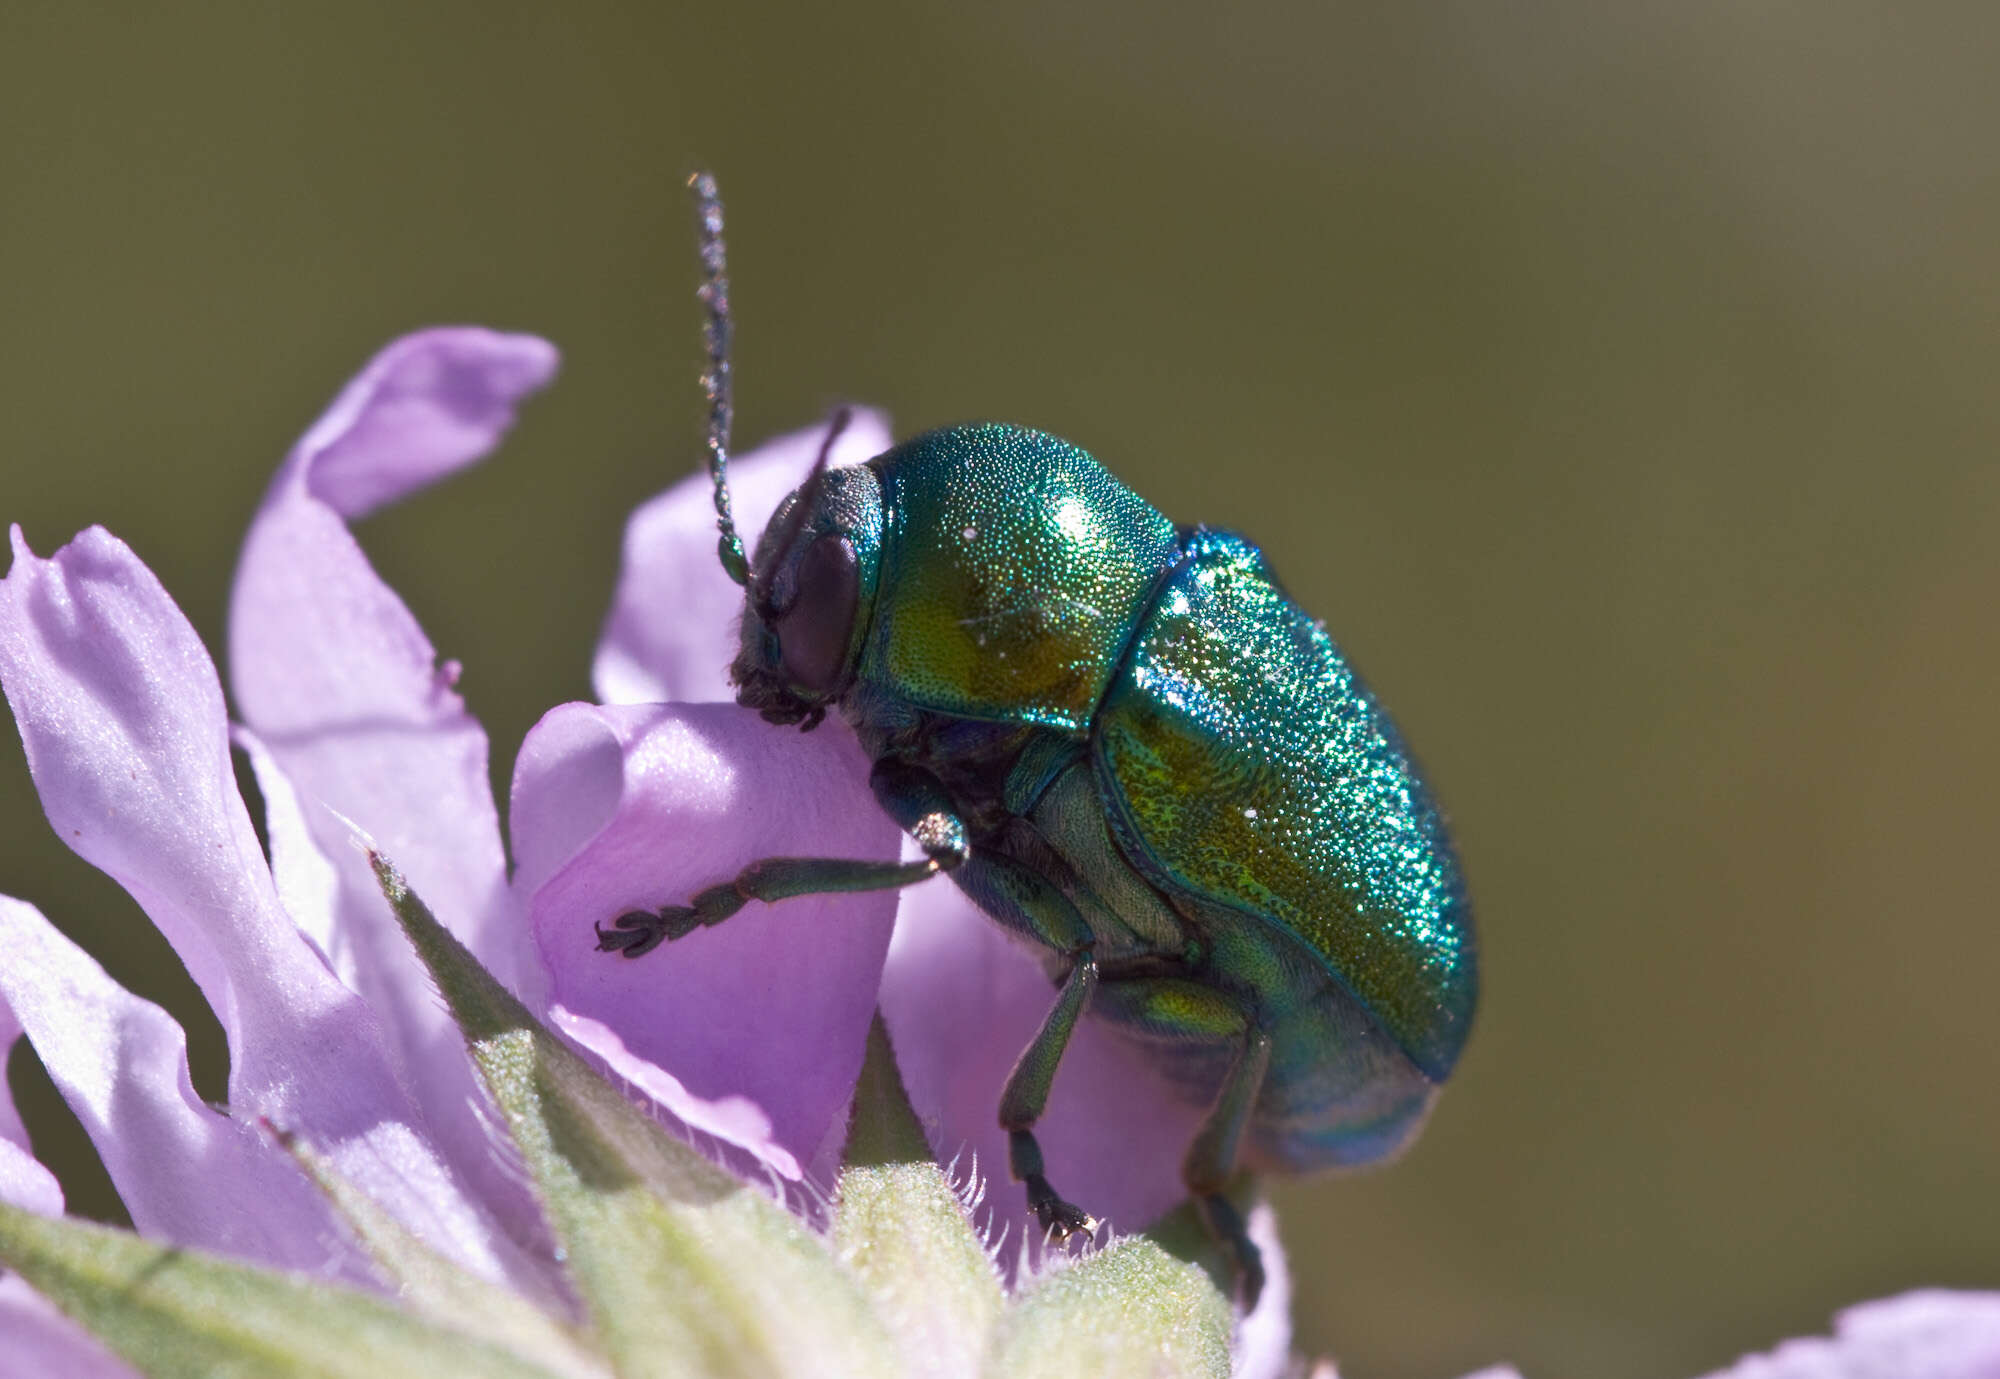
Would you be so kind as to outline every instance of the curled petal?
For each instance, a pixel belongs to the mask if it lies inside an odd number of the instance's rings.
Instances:
[[[631,1054],[668,1072],[696,1099],[746,1098],[768,1116],[775,1146],[806,1164],[837,1135],[861,1062],[896,903],[894,892],[794,898],[774,906],[753,903],[723,925],[699,930],[636,960],[597,951],[594,930],[628,912],[677,904],[768,856],[822,856],[890,860],[897,855],[897,831],[864,787],[868,768],[850,734],[833,723],[811,734],[778,731],[746,709],[720,704],[603,707],[573,703],[553,710],[528,736],[516,764],[512,812],[519,889],[550,984],[549,1001],[618,1031]]]
[[[1766,1354],[1748,1356],[1709,1379],[1873,1379],[1874,1375],[1901,1379],[1989,1379],[2000,1374],[2000,1294],[1923,1290],[1853,1306],[1836,1316],[1834,1336],[1789,1340]]]
[[[346,1175],[375,1189],[389,1209],[436,1247],[484,1273],[500,1271],[490,1231],[423,1140],[420,1117],[397,1080],[373,1014],[327,967],[285,914],[234,782],[220,687],[195,633],[150,572],[116,537],[92,528],[45,562],[30,552],[16,529],[13,567],[0,586],[0,671],[47,816],[63,842],[128,889],[172,944],[219,1017],[231,1050],[230,1102],[242,1115],[263,1115],[320,1145]]]
[[[488,775],[486,737],[453,688],[456,668],[439,666],[434,649],[406,606],[378,577],[345,523],[484,456],[512,423],[518,400],[547,383],[557,365],[554,349],[537,338],[463,328],[426,331],[395,342],[371,361],[295,448],[275,477],[246,538],[231,599],[230,678],[239,713],[300,790],[352,819],[395,856],[445,921],[506,981],[507,937],[488,931],[513,929],[502,900],[505,865]],[[324,819],[313,827],[325,853],[341,862],[346,927],[381,933],[401,956],[400,937],[378,920],[379,900],[366,867],[347,855],[344,827]]]
[[[446,327],[412,333],[383,348],[346,387],[293,450],[273,489],[296,483],[341,516],[356,520],[485,456],[512,425],[517,402],[548,384],[559,363],[554,347],[539,338],[472,327]]]
[[[736,652],[735,629],[745,594],[723,572],[716,555],[717,533],[710,480],[696,473],[637,508],[627,523],[620,577],[593,664],[593,685],[603,703],[732,700],[725,672]],[[730,480],[735,521],[750,548],[783,498],[802,481],[816,458],[826,427],[816,426],[788,434],[730,462]],[[832,449],[830,464],[858,464],[890,448],[891,438],[885,414],[859,409]]]
[[[1007,1182],[1007,1141],[995,1118],[1001,1087],[1055,1001],[1055,990],[1037,963],[947,881],[933,881],[905,893],[880,997],[908,1092],[942,1162],[971,1155],[992,1182],[986,1207],[1007,1230],[1009,1251],[1031,1233],[1020,1188]],[[1037,1132],[1053,1185],[1071,1201],[1126,1233],[1142,1230],[1185,1198],[1178,1165],[1197,1128],[1201,1112],[1176,1098],[1146,1058],[1098,1021],[1085,1018],[1070,1041]]]
[[[488,743],[412,613],[376,573],[345,522],[479,460],[512,424],[518,402],[551,379],[558,359],[551,345],[533,337],[454,327],[417,333],[389,345],[352,381],[281,466],[248,533],[233,588],[230,623],[231,683],[252,760],[266,797],[279,884],[310,888],[313,909],[298,920],[382,1022],[397,1075],[414,1092],[444,1157],[524,1239],[535,1230],[534,1212],[518,1176],[497,1160],[473,1074],[421,968],[387,917],[366,860],[347,842],[346,816],[397,859],[443,920],[506,984],[518,985],[526,939],[505,883],[505,861],[488,770]]]
[[[22,1024],[53,1079],[88,1134],[139,1231],[163,1241],[220,1251],[274,1266],[325,1271],[341,1234],[324,1200],[268,1136],[202,1104],[189,1083],[183,1029],[166,1011],[123,990],[96,962],[27,904],[0,896],[0,998]],[[368,1277],[350,1255],[339,1258],[356,1280]]]

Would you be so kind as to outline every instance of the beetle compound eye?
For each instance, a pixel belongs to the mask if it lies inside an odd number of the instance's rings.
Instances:
[[[793,597],[777,617],[776,629],[781,643],[782,667],[787,678],[799,688],[821,693],[832,693],[843,669],[860,593],[856,550],[846,538],[829,534],[816,539],[802,554],[797,565]]]

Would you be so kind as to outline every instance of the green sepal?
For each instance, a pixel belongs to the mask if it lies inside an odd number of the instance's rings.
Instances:
[[[964,1203],[935,1163],[901,1082],[880,1014],[871,1027],[856,1095],[843,1171],[835,1198],[830,1229],[834,1250],[871,1298],[902,1352],[905,1373],[965,1376],[974,1373],[1005,1303],[996,1265],[973,1227]]]
[[[1155,1222],[1141,1234],[1175,1258],[1200,1268],[1224,1298],[1233,1297],[1237,1284],[1235,1270],[1230,1258],[1206,1228],[1193,1202],[1185,1201]],[[1225,1194],[1247,1222],[1259,1194],[1258,1180],[1252,1174],[1239,1172],[1226,1185]]]
[[[865,1048],[864,1061],[858,1077],[843,1160],[847,1170],[910,1163],[934,1163],[932,1153],[919,1118],[910,1103],[896,1063],[886,1026],[879,1012],[873,1017]]]
[[[1024,1284],[997,1328],[980,1373],[990,1379],[1067,1379],[1080,1374],[1102,1379],[1229,1379],[1231,1308],[1199,1267],[1171,1257],[1152,1240],[1131,1237]]]
[[[583,1379],[601,1379],[609,1373],[603,1361],[581,1336],[546,1310],[506,1288],[479,1277],[436,1252],[337,1171],[326,1158],[294,1136],[277,1131],[279,1142],[327,1197],[403,1307],[421,1317],[496,1342],[510,1352],[543,1365],[554,1372]]]
[[[444,998],[526,1167],[561,1248],[570,1283],[589,1316],[595,1338],[621,1379],[661,1376],[872,1375],[895,1371],[895,1347],[858,1286],[839,1269],[824,1242],[765,1193],[740,1182],[664,1132],[493,979],[412,893],[392,864],[371,852],[377,880]]]
[[[160,1244],[119,1229],[68,1219],[48,1218],[0,1203],[0,1261],[140,1372],[155,1379],[382,1379],[388,1375],[445,1374],[473,1379],[564,1379],[563,1372],[541,1367],[460,1329],[436,1326],[380,1298],[303,1276],[272,1271],[196,1250]]]

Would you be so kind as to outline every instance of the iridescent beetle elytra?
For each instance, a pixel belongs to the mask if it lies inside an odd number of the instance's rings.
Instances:
[[[1263,1267],[1224,1186],[1239,1166],[1293,1172],[1381,1160],[1411,1140],[1463,1047],[1476,1001],[1476,944],[1460,870],[1441,818],[1394,726],[1322,629],[1286,596],[1255,546],[1221,530],[1175,526],[1081,450],[1042,432],[992,423],[933,430],[853,468],[817,466],[776,512],[750,561],[731,519],[726,471],[731,418],[730,323],[720,204],[712,177],[697,175],[710,370],[708,447],[724,568],[747,592],[733,677],[739,700],[771,722],[809,729],[838,711],[872,760],[871,790],[926,855],[910,863],[771,857],[673,907],[625,914],[598,930],[599,948],[635,958],[760,899],[905,886],[945,872],[982,911],[1037,951],[1057,988],[1049,1014],[998,1095],[1013,1171],[1043,1229],[1064,1237],[1096,1223],[1052,1189],[1034,1133],[1069,1037],[1086,1010],[1144,1045],[1185,1095],[1209,1111],[1183,1161],[1183,1178],[1209,1229],[1234,1259],[1245,1307],[1255,1305]]]

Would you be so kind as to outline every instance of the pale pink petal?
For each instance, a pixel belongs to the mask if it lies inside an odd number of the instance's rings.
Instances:
[[[547,385],[558,367],[558,354],[550,343],[530,335],[501,333],[478,327],[441,327],[410,333],[380,350],[298,442],[280,475],[279,485],[294,480],[343,517],[356,519],[445,477],[486,455],[513,423],[517,402]]]
[[[1021,1188],[1008,1179],[1006,1137],[997,1124],[998,1099],[1007,1076],[1055,1001],[1055,989],[1034,957],[1011,941],[948,880],[938,879],[906,891],[882,985],[881,1005],[910,1097],[941,1160],[974,1158],[989,1182],[985,1208],[1006,1231],[1010,1256],[1032,1232]],[[1178,1100],[1145,1057],[1104,1025],[1086,1017],[1068,1046],[1037,1133],[1053,1185],[1070,1200],[1125,1233],[1142,1230],[1185,1198],[1178,1164],[1200,1121],[1200,1111]]]
[[[803,897],[770,906],[754,903],[724,924],[700,931],[636,960],[596,951],[594,929],[627,911],[677,904],[761,857],[780,855],[893,859],[899,834],[866,790],[867,766],[850,734],[833,722],[810,734],[775,729],[748,710],[724,704],[602,707],[573,703],[553,710],[528,736],[516,765],[511,822],[517,858],[517,880],[550,983],[548,1000],[616,1029],[632,1054],[665,1070],[697,1099],[746,1098],[768,1116],[776,1144],[805,1164],[839,1126],[859,1069],[896,902],[893,892]]]
[[[1256,1309],[1239,1320],[1232,1346],[1232,1373],[1236,1379],[1277,1379],[1288,1372],[1291,1355],[1291,1285],[1288,1262],[1279,1236],[1276,1214],[1267,1202],[1258,1202],[1245,1221],[1248,1234],[1261,1252],[1266,1278]]]
[[[1853,1306],[1837,1315],[1834,1336],[1789,1340],[1768,1353],[1746,1357],[1709,1379],[2000,1379],[2000,1293],[1923,1290]]]
[[[285,913],[235,785],[219,683],[196,635],[149,570],[116,538],[92,528],[46,562],[30,552],[16,529],[13,567],[0,586],[0,671],[47,816],[64,843],[126,887],[173,945],[218,1015],[231,1049],[230,1103],[242,1116],[262,1115],[318,1144],[343,1174],[377,1194],[386,1208],[444,1252],[490,1275],[501,1271],[494,1235],[425,1142],[421,1118],[397,1080],[373,1014],[328,968]]]
[[[112,1354],[16,1276],[0,1276],[0,1375],[70,1379],[138,1379],[138,1373]]]
[[[724,574],[717,558],[717,533],[710,480],[700,471],[635,509],[626,528],[621,574],[594,661],[593,685],[603,703],[732,700],[725,672],[736,651],[736,626],[745,593]],[[780,437],[730,463],[732,502],[738,529],[751,551],[777,505],[808,474],[827,429],[821,424]],[[859,409],[833,449],[831,464],[857,464],[889,449],[892,442],[885,414]]]
[[[8,1057],[24,1030],[0,985],[0,1201],[47,1215],[61,1215],[64,1205],[62,1190],[54,1175],[34,1158],[31,1143],[3,1075]],[[0,917],[4,917],[9,907],[33,909],[10,897],[0,895]],[[12,958],[0,950],[0,968],[8,964]]]
[[[60,1185],[51,1172],[35,1160],[23,1134],[21,1139],[0,1138],[0,1201],[44,1215],[54,1216],[62,1214],[64,1202]]]
[[[307,823],[306,809],[288,777],[255,733],[239,725],[232,728],[231,740],[248,758],[265,810],[267,843],[274,883],[282,906],[336,974],[351,988],[359,988],[361,963],[352,927],[339,923],[340,879],[332,859],[322,852]]]
[[[557,1004],[547,1012],[550,1025],[603,1062],[607,1069],[669,1116],[695,1132],[742,1150],[785,1179],[798,1180],[802,1175],[796,1158],[773,1140],[770,1120],[760,1107],[742,1096],[727,1096],[711,1101],[692,1095],[680,1081],[660,1067],[631,1053],[615,1030],[594,1019],[576,1014]]]
[[[247,536],[233,591],[230,622],[231,682],[238,713],[262,748],[251,755],[272,806],[280,884],[325,887],[310,858],[321,857],[337,882],[333,910],[301,920],[341,974],[382,1020],[397,1075],[415,1093],[445,1160],[526,1240],[539,1228],[523,1184],[496,1157],[479,1090],[457,1034],[400,931],[389,922],[374,876],[334,811],[362,827],[408,876],[414,890],[505,984],[518,985],[526,932],[511,904],[489,775],[487,741],[411,611],[375,573],[345,521],[482,458],[511,426],[519,400],[547,383],[557,364],[553,348],[532,337],[458,327],[422,332],[390,344],[348,386],[280,468]]]
[[[1482,1368],[1474,1373],[1463,1376],[1463,1379],[1522,1379],[1519,1372],[1514,1366],[1502,1364]],[[1321,1379],[1319,1372],[1315,1371],[1311,1379]]]
[[[189,1080],[183,1030],[166,1011],[123,990],[95,961],[27,904],[0,896],[0,999],[13,1012],[87,1134],[140,1232],[161,1241],[214,1250],[269,1265],[370,1279],[363,1264],[346,1245],[325,1199],[267,1134],[210,1108],[197,1099]]]

